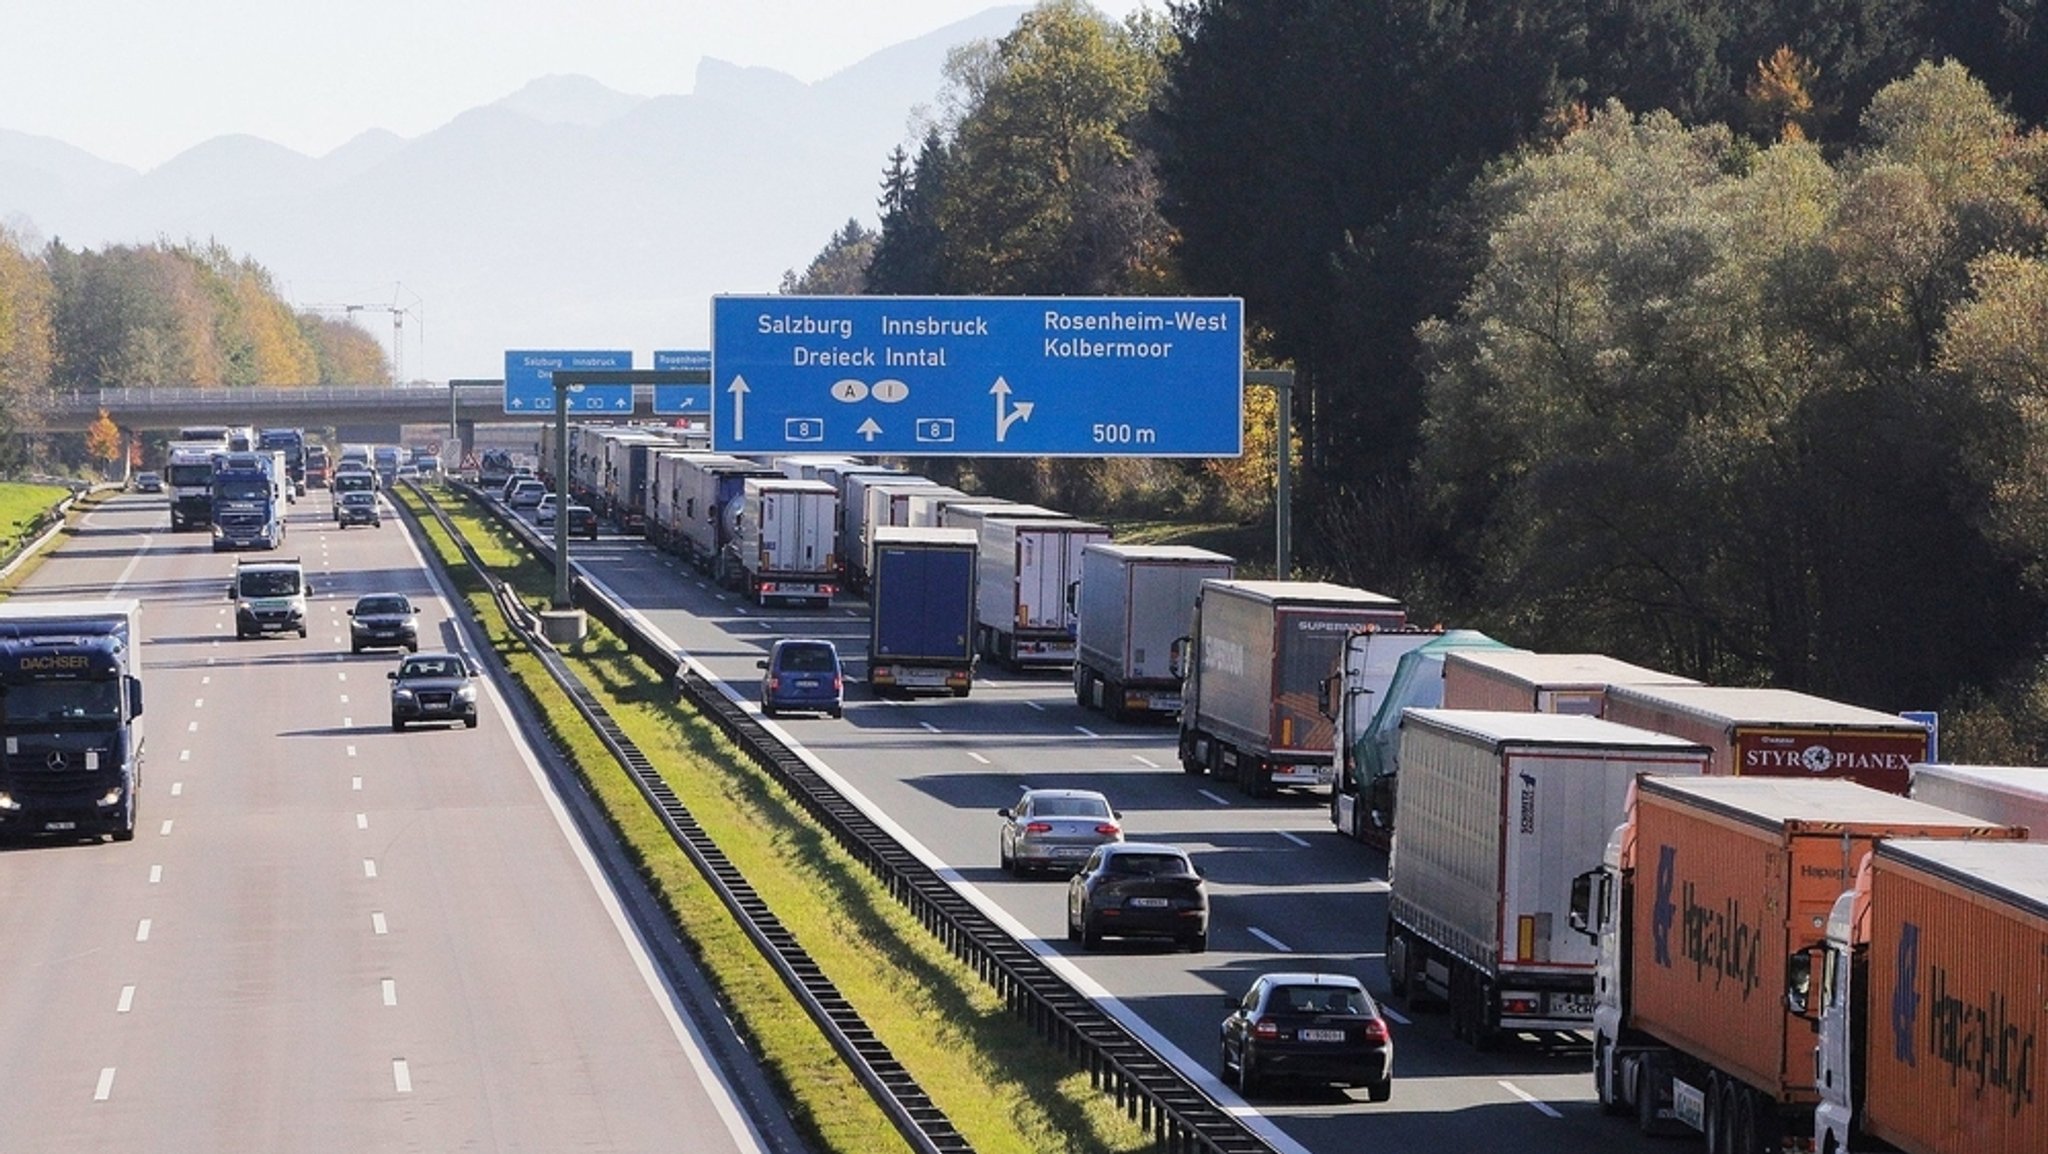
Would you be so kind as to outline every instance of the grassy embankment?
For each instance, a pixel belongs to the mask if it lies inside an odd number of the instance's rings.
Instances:
[[[593,622],[591,637],[566,656],[637,745],[650,756],[691,813],[769,903],[885,1043],[977,1150],[985,1152],[1122,1151],[1144,1148],[1147,1135],[1012,1015],[969,968],[957,962],[771,780],[694,710],[675,704],[672,690]],[[799,1124],[821,1149],[852,1154],[906,1147],[640,798],[634,786],[509,628],[436,522],[423,518],[432,547],[450,569],[472,613],[549,726],[557,746],[576,767],[724,999],[725,1008],[783,1088]],[[463,535],[498,576],[511,581],[529,603],[544,602],[553,584],[549,572],[482,511],[450,495],[445,504]]]
[[[0,482],[0,566],[11,562],[23,548],[47,527],[50,518],[57,516],[56,506],[71,494],[65,486],[19,482]],[[23,564],[0,583],[0,591],[12,592],[41,564],[39,556]],[[83,496],[77,507],[86,505],[93,499]]]

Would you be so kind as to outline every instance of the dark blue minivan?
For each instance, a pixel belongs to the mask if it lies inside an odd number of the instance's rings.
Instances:
[[[822,712],[836,718],[843,716],[843,675],[836,648],[831,641],[814,639],[785,639],[774,642],[768,657],[756,663],[764,672],[761,690],[761,710],[764,715],[772,717],[785,710]]]

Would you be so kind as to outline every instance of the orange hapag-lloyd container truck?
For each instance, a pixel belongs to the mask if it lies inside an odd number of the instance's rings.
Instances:
[[[2048,1149],[2048,1095],[2042,1095],[2043,1034],[2048,1031],[2048,842],[1886,840],[1863,862],[1854,889],[1840,896],[1831,912],[1825,949],[1813,951],[1820,996],[1809,1001],[1808,1012],[1819,1020],[1814,1148],[1827,1154],[1896,1149],[1911,1154],[2037,1154]]]
[[[1907,794],[1911,765],[1927,759],[1929,730],[1921,724],[1898,716],[1784,689],[1705,686],[1614,684],[1606,692],[1604,719],[1698,742],[1714,751],[1711,775],[1845,778],[1891,793]]]
[[[1598,943],[1594,988],[1594,1075],[1597,1098],[1611,1112],[1632,1112],[1645,1133],[1701,1131],[1713,1152],[1804,1149],[1814,1127],[1816,1029],[1801,1003],[1811,948],[1824,941],[1829,913],[1878,839],[1889,837],[1964,839],[2019,838],[2025,832],[1844,781],[1751,777],[1646,777],[1639,779],[1629,818],[1616,832],[1601,868],[1575,878],[1569,920]]]

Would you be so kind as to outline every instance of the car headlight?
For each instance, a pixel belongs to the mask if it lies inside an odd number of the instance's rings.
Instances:
[[[120,787],[114,787],[105,793],[98,801],[99,807],[112,807],[120,804],[124,795],[124,790]]]
[[[254,609],[253,603],[245,600],[237,602],[237,611],[243,613],[252,613]]]
[[[415,695],[412,690],[404,688],[393,689],[392,696],[394,700],[407,701],[411,701]]]
[[[472,686],[463,686],[458,690],[456,695],[458,700],[469,702],[474,702],[477,696],[476,689]]]
[[[14,811],[22,809],[21,804],[13,799],[9,793],[0,792],[0,810]]]

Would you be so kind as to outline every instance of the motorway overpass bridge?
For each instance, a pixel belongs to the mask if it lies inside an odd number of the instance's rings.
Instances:
[[[433,425],[454,429],[461,445],[475,445],[477,425],[540,425],[552,422],[552,413],[506,413],[503,380],[456,379],[443,386],[430,385],[345,387],[248,387],[224,388],[128,387],[55,394],[44,412],[44,427],[50,431],[77,432],[87,429],[103,409],[127,435],[168,432],[187,425],[213,424],[276,427],[334,428],[344,440],[395,441],[401,425]],[[636,386],[634,416],[652,419],[652,386]],[[607,414],[607,419],[622,419],[626,414]]]

